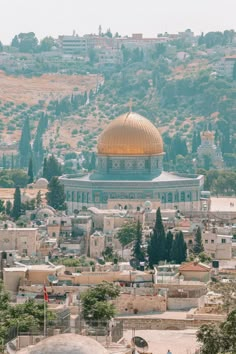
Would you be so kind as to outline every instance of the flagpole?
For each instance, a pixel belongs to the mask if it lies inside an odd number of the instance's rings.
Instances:
[[[47,335],[47,311],[46,302],[44,298],[44,337],[48,336]]]

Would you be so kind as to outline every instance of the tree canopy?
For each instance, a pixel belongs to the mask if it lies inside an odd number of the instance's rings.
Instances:
[[[100,322],[105,322],[109,320],[114,317],[115,313],[115,306],[108,300],[113,300],[118,297],[120,292],[118,287],[110,283],[104,282],[94,287],[89,289],[84,293],[82,295],[82,311],[84,319],[93,323],[97,321]]]
[[[48,204],[57,210],[64,210],[66,209],[65,198],[64,187],[60,182],[58,178],[59,177],[52,177],[52,178],[48,185],[48,191],[46,195],[47,200]]]

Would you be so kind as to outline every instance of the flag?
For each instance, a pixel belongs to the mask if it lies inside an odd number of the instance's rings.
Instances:
[[[45,284],[44,285],[43,291],[44,293],[44,300],[45,302],[49,302],[49,299],[47,291]]]

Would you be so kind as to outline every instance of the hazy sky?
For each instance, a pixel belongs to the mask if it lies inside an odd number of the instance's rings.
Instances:
[[[23,32],[34,31],[39,39],[47,35],[51,35],[56,37],[60,34],[72,34],[74,29],[78,34],[93,33],[97,33],[99,24],[101,24],[104,31],[110,27],[113,32],[117,31],[123,35],[141,32],[146,36],[156,36],[157,33],[164,32],[176,32],[191,28],[195,33],[206,32],[211,30],[236,29],[236,0],[126,0],[0,0],[0,40],[5,44],[10,42],[14,35]]]

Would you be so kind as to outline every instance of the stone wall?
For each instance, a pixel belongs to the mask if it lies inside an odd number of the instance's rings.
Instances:
[[[141,316],[137,317],[118,317],[116,318],[123,321],[124,329],[126,330],[135,328],[137,330],[180,330],[192,328],[198,328],[204,324],[215,323],[219,323],[219,320],[213,319],[211,320],[209,315],[207,319],[176,319],[154,318],[150,318]]]
[[[180,298],[168,298],[167,305],[167,309],[171,311],[182,310],[189,310],[192,308],[196,308],[200,306],[201,304],[201,300],[198,298],[182,298],[178,297]]]
[[[113,302],[119,314],[132,314],[137,313],[160,312],[165,312],[166,310],[166,301],[165,297],[159,295],[155,296],[143,296],[127,294],[122,294]]]

